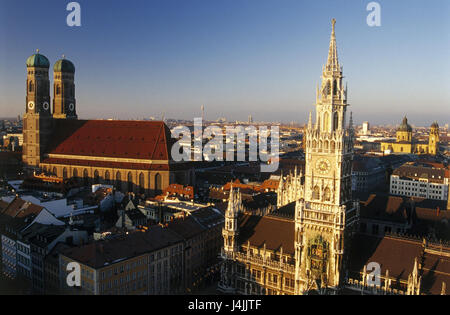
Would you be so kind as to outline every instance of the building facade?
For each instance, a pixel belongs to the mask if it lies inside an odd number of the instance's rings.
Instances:
[[[448,200],[449,188],[449,170],[443,165],[435,165],[423,163],[407,163],[394,171],[390,179],[390,193],[394,195],[440,200]]]

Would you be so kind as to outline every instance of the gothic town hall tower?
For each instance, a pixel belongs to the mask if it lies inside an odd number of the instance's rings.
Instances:
[[[347,89],[343,84],[343,71],[338,59],[335,30],[336,20],[332,20],[332,31],[327,64],[323,67],[321,87],[317,89],[315,122],[311,113],[305,134],[306,152],[304,199],[299,200],[296,205],[295,218],[296,292],[300,294],[313,290],[338,289],[343,279],[343,270],[345,263],[344,251],[349,232],[357,219],[358,205],[352,200],[351,189],[351,175],[354,135],[351,114],[347,125]]]

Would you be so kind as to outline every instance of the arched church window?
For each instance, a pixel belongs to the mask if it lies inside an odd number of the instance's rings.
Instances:
[[[110,182],[110,172],[108,171],[106,171],[104,177],[106,185],[107,184],[111,183]]]
[[[144,178],[144,174],[141,172],[139,175],[139,186],[140,192],[142,195],[145,191],[145,185]]]
[[[59,95],[61,92],[60,86],[58,84],[56,87],[56,95]]]
[[[320,198],[320,190],[318,186],[315,186],[313,190],[313,194],[312,199],[315,200],[319,200]]]
[[[83,177],[84,185],[87,186],[89,185],[89,177],[87,169],[84,169],[83,173]]]
[[[30,81],[29,84],[29,92],[33,92],[34,90],[34,86],[33,81]]]
[[[158,172],[155,176],[155,190],[158,194],[162,189],[162,179],[160,174]]]
[[[57,171],[56,167],[54,167],[52,172],[56,177],[57,175]]]
[[[98,184],[100,183],[100,179],[98,170],[95,170],[94,175],[94,184]]]
[[[132,173],[130,172],[129,171],[127,179],[128,185],[128,192],[133,192],[133,182]]]
[[[330,147],[333,152],[335,149],[335,141],[331,141],[331,143]]]
[[[336,95],[337,93],[337,82],[335,79],[333,82],[333,95]]]
[[[116,174],[116,189],[121,190],[121,175],[119,171]]]
[[[65,167],[63,170],[63,178],[66,179],[67,177],[67,170]]]

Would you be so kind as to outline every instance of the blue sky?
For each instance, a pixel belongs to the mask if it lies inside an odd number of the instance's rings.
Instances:
[[[349,100],[356,122],[368,120],[373,124],[399,123],[406,113],[412,125],[428,125],[436,119],[442,125],[450,121],[450,86],[450,2],[446,0],[421,1],[415,0],[378,1],[381,5],[381,27],[370,28],[366,23],[368,1],[356,0],[335,1],[265,0],[141,0],[126,1],[80,0],[83,26],[71,28],[66,25],[66,5],[71,1],[57,0],[0,0],[0,116],[15,116],[25,110],[25,59],[38,48],[54,64],[64,53],[76,66],[77,111],[81,118],[109,118],[132,119],[152,116],[159,117],[164,112],[166,117],[191,119],[200,115],[200,106],[205,105],[207,118],[247,119],[248,114],[259,120],[305,122],[315,100],[315,89],[328,53],[331,17],[337,19],[336,29],[339,56],[349,88]]]

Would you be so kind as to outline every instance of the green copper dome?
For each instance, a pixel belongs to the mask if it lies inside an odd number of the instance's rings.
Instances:
[[[57,61],[54,66],[54,72],[62,72],[71,73],[75,73],[75,68],[72,62],[66,59],[61,59]]]
[[[26,62],[27,67],[32,67],[49,68],[50,66],[49,60],[44,56],[38,53],[36,53],[28,58]]]
[[[404,118],[402,123],[398,129],[398,131],[403,131],[412,132],[412,128],[408,123],[408,121],[406,117]]]

